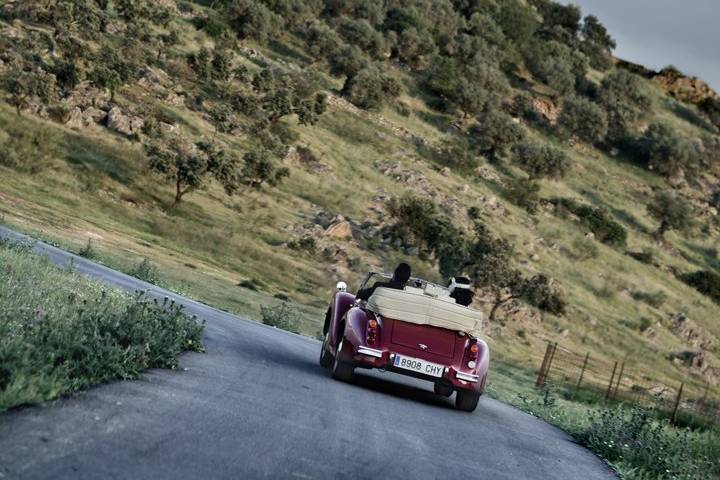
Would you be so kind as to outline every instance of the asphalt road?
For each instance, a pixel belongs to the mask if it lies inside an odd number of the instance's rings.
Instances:
[[[466,479],[608,479],[616,476],[600,459],[574,442],[568,435],[532,416],[485,396],[473,414],[453,410],[451,399],[434,396],[431,384],[389,373],[359,373],[352,385],[335,381],[317,364],[320,342],[252,322],[198,303],[39,242],[35,248],[56,263],[66,266],[71,260],[79,271],[126,290],[148,289],[151,295],[172,298],[208,322],[204,339],[207,354],[183,354],[179,371],[152,370],[135,381],[114,382],[40,406],[17,408],[0,416],[0,479],[169,479],[259,478]],[[0,236],[19,236],[0,226]]]

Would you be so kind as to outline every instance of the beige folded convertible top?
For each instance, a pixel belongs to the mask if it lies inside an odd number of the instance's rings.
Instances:
[[[399,290],[387,288],[377,288],[367,302],[367,308],[371,311],[385,317],[423,325],[430,325],[456,331],[462,331],[477,337],[481,330],[483,317],[481,312],[458,304],[449,296],[449,292],[444,289],[423,289],[407,287],[403,290]]]

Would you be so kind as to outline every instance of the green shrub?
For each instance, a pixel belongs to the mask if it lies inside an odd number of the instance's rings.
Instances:
[[[669,230],[685,230],[691,227],[693,223],[692,210],[691,204],[681,197],[669,191],[658,191],[647,206],[648,213],[660,223],[656,234],[661,237]]]
[[[608,141],[617,144],[632,136],[632,129],[635,122],[640,119],[651,106],[651,98],[647,93],[640,77],[624,70],[617,70],[604,78],[597,92],[597,101],[608,112]]]
[[[93,245],[91,239],[88,239],[84,247],[80,249],[77,253],[80,256],[86,258],[90,260],[94,260],[99,258],[99,255]]]
[[[586,205],[580,204],[573,200],[568,198],[555,198],[551,200],[555,206],[556,212],[562,215],[565,212],[569,212],[577,216],[583,225],[584,225],[592,232],[596,239],[607,245],[616,246],[621,246],[625,245],[627,238],[627,231],[618,223],[611,219],[607,211],[601,208],[597,208]]]
[[[276,306],[272,307],[264,305],[261,306],[261,317],[264,324],[295,333],[300,333],[301,315],[299,311],[294,307],[287,303],[284,302]]]
[[[644,249],[643,251],[637,252],[628,251],[626,254],[627,255],[642,263],[651,265],[653,264],[654,256],[652,249]]]
[[[570,159],[564,151],[548,144],[532,140],[527,140],[513,146],[512,151],[514,161],[534,179],[545,178],[562,178],[570,168]]]
[[[381,71],[375,67],[368,67],[359,72],[349,80],[347,89],[350,101],[357,106],[366,109],[378,109],[387,102],[394,99],[400,94],[401,88],[399,82],[389,75]]]
[[[159,284],[160,280],[160,276],[157,267],[153,264],[146,258],[145,258],[132,268],[128,273],[133,276],[139,279],[149,283],[155,284]]]
[[[607,114],[599,105],[582,97],[572,96],[566,98],[563,103],[563,107],[558,119],[558,125],[565,131],[576,135],[583,140],[590,143],[597,143],[603,141],[607,134],[608,126]]]
[[[659,291],[654,293],[650,292],[637,291],[633,291],[631,295],[633,299],[643,302],[653,307],[658,308],[662,306],[665,302],[667,300],[667,296],[663,292]]]
[[[287,243],[288,248],[293,250],[306,252],[310,254],[315,254],[317,250],[317,242],[315,238],[311,236],[308,235],[292,240]]]
[[[491,160],[498,160],[506,156],[510,148],[525,137],[525,131],[523,127],[518,124],[507,114],[499,110],[491,109],[478,115],[476,124],[471,127],[469,131],[469,135],[472,145],[477,151],[486,156]]]
[[[685,274],[680,277],[682,281],[696,289],[716,302],[720,303],[720,275],[714,272],[705,270],[698,270],[696,272]]]
[[[530,178],[521,178],[512,181],[505,192],[505,197],[513,203],[525,209],[528,213],[532,214],[536,213],[539,200],[539,194],[540,186]]]
[[[0,411],[18,405],[43,401],[105,381],[137,377],[142,370],[149,368],[176,368],[178,354],[184,350],[201,351],[202,326],[186,316],[180,307],[171,302],[156,302],[140,294],[132,297],[92,281],[67,269],[58,269],[43,257],[32,255],[26,250],[3,243],[0,247],[0,264],[7,267],[0,269],[0,352]]]
[[[698,169],[700,160],[700,151],[694,144],[666,123],[652,123],[638,142],[641,154],[648,167],[662,175],[669,177],[683,171],[690,177]]]

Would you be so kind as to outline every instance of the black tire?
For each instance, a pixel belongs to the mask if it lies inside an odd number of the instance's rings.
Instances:
[[[452,395],[453,391],[452,385],[448,384],[446,384],[448,385],[437,382],[434,385],[434,390],[435,394],[440,395],[445,397],[449,397]]]
[[[332,369],[332,376],[334,379],[346,382],[350,382],[352,380],[354,372],[354,366],[350,363],[342,361],[339,358],[342,350],[344,339],[341,340],[338,346],[337,353],[333,360]]]
[[[472,412],[476,409],[479,399],[481,395],[475,391],[463,390],[457,390],[455,405],[456,409],[468,412]]]
[[[333,357],[330,353],[326,348],[328,341],[328,333],[325,333],[324,339],[322,343],[321,348],[319,359],[319,363],[321,367],[326,368],[330,368],[333,363]]]

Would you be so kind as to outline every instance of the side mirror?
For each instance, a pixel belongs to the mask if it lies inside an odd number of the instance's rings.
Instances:
[[[345,282],[341,281],[337,283],[336,286],[337,291],[344,292],[347,290],[347,285]]]

